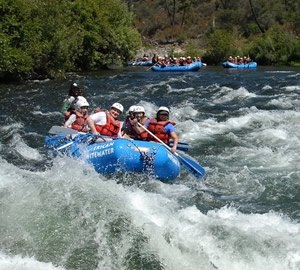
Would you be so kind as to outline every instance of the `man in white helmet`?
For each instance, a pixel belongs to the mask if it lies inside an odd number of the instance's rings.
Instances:
[[[175,122],[169,120],[169,110],[167,107],[163,106],[158,109],[157,113],[156,118],[149,119],[145,124],[145,127],[158,138],[166,144],[169,145],[170,141],[169,141],[171,137],[173,140],[173,145],[171,149],[173,153],[176,151],[178,143],[178,137],[175,130]],[[158,140],[149,134],[148,135],[148,141],[151,141],[158,142]]]
[[[69,112],[66,115],[66,119],[67,119],[64,125],[64,127],[68,128],[72,128],[72,129],[85,132],[89,131],[89,129],[87,121],[88,115],[88,110],[89,104],[85,98],[81,96],[78,96],[78,98],[72,102],[71,106],[73,109]]]
[[[122,114],[124,109],[122,105],[119,103],[113,103],[109,111],[100,111],[102,110],[97,111],[88,118],[87,121],[92,133],[95,134],[116,137],[122,137],[121,132],[121,124],[118,120],[118,117]]]

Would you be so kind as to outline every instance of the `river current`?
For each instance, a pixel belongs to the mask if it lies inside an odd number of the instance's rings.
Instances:
[[[300,68],[259,67],[254,70],[226,70],[220,67],[206,66],[198,72],[184,73],[172,73],[154,72],[138,67],[84,74],[70,74],[67,80],[50,80],[0,85],[0,255],[0,270],[18,270],[109,269],[228,270],[300,270]],[[148,116],[154,116],[159,106],[167,106],[171,109],[170,119],[176,122],[176,130],[180,140],[189,144],[189,152],[179,154],[194,160],[207,170],[205,177],[200,181],[183,168],[179,177],[170,185],[147,176],[135,175],[102,176],[96,173],[92,167],[82,161],[65,157],[49,158],[45,152],[44,141],[52,125],[62,125],[64,118],[60,111],[71,82],[75,82],[81,87],[90,105],[90,112],[95,109],[108,109],[113,102],[121,102],[127,110],[130,105],[137,104],[144,106]]]

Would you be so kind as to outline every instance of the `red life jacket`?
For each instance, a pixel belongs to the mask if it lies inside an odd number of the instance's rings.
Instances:
[[[166,125],[170,123],[175,126],[176,124],[176,123],[170,120],[164,121],[157,121],[157,119],[156,118],[152,118],[150,121],[148,128],[149,132],[150,131],[157,137],[166,144],[169,144],[170,134],[167,133],[164,128]],[[153,136],[149,135],[148,136],[148,140],[153,141],[157,141]]]
[[[105,112],[106,116],[106,124],[104,125],[99,125],[95,124],[95,127],[99,134],[107,136],[117,137],[121,126],[119,121],[114,119],[109,112]],[[95,110],[95,114],[97,112],[104,112],[100,110]]]
[[[74,114],[76,115],[76,119],[72,124],[71,128],[75,130],[86,132],[88,131],[88,128],[87,117],[86,117],[81,113],[74,110],[71,111],[66,113],[65,115],[65,119],[68,120],[71,115]]]
[[[73,111],[67,111],[65,114],[65,120],[66,122],[69,118],[72,112]]]
[[[138,134],[136,131],[134,137],[136,140],[140,140],[147,141],[148,139],[148,132],[144,130],[141,134]],[[143,116],[143,118],[138,122],[143,125],[150,119],[147,116]]]

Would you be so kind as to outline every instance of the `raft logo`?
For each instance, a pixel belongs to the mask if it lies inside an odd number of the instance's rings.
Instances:
[[[110,155],[114,153],[114,148],[109,148],[107,149],[103,149],[105,150],[101,151],[90,153],[89,157],[90,159],[95,158],[101,157],[103,156]]]
[[[111,143],[107,143],[99,145],[94,147],[93,150],[94,151],[105,148],[113,146],[114,142],[109,142]]]
[[[150,152],[150,148],[144,147],[135,147],[134,150],[136,152]]]

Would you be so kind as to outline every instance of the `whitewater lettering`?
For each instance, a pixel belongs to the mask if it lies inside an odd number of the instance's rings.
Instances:
[[[113,146],[114,142],[110,142],[108,143],[107,143],[95,146],[93,149],[93,151],[94,151],[105,148]]]
[[[113,154],[114,152],[114,148],[110,148],[106,149],[102,151],[90,153],[89,159],[90,157],[91,159],[94,158],[101,157],[107,155]]]

